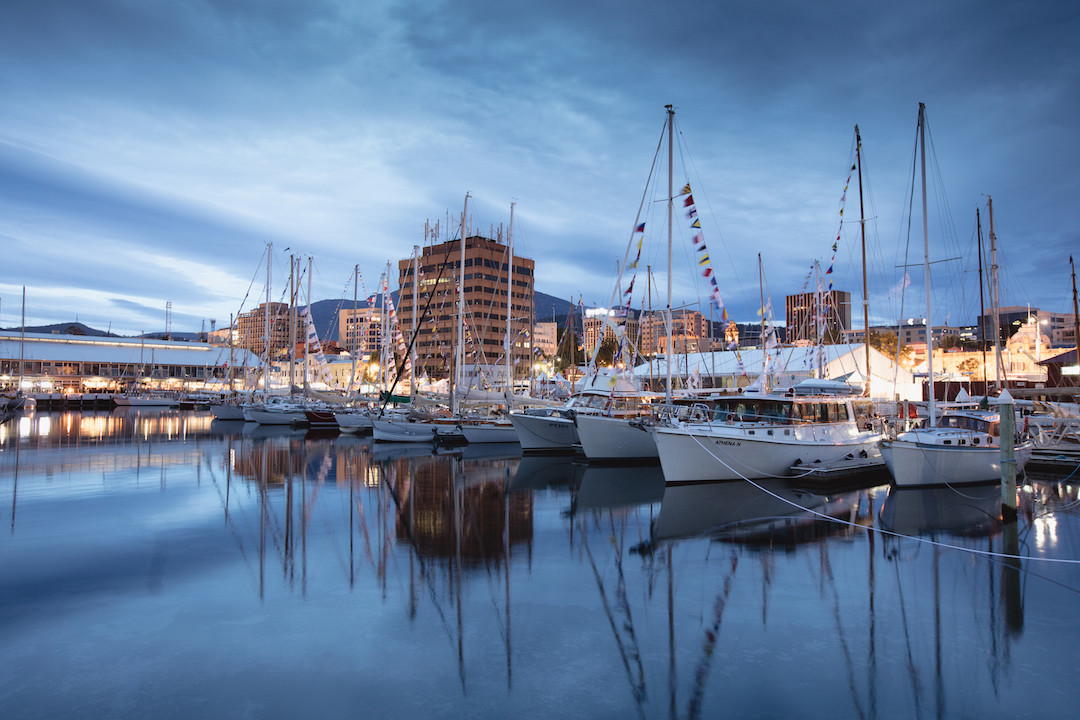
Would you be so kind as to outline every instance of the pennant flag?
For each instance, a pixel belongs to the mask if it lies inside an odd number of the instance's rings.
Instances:
[[[694,204],[693,196],[691,195],[687,195],[686,199],[684,201],[684,207],[688,207]]]
[[[696,229],[700,229],[701,227],[699,220],[695,219],[693,223],[692,222],[691,227]]]
[[[696,250],[697,252],[701,252],[706,250],[706,246],[703,242]]]
[[[691,187],[689,183],[687,183],[683,188],[680,193],[680,195],[688,194],[691,193]]]
[[[708,253],[704,254],[699,262],[699,266],[703,266],[709,264],[709,258]]]
[[[635,232],[644,232],[645,227],[645,223],[644,222],[640,224],[636,228]]]

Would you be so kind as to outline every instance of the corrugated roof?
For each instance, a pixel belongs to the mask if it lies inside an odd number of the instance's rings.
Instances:
[[[21,356],[26,361],[78,362],[129,364],[146,363],[181,366],[223,366],[230,362],[230,349],[226,346],[172,341],[27,333],[23,342],[19,333],[0,332],[0,358],[17,361]],[[259,358],[249,351],[235,348],[232,352],[233,367],[256,367],[260,365]]]

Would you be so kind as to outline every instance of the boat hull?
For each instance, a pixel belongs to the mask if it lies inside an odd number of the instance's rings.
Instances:
[[[583,454],[590,461],[601,461],[612,462],[616,461],[650,459],[655,460],[658,456],[656,444],[647,429],[625,418],[616,418],[599,415],[576,414],[575,421],[579,440]]]
[[[881,438],[877,433],[859,432],[845,426],[809,428],[797,430],[789,426],[719,426],[653,427],[652,434],[666,482],[670,484],[719,480],[754,479],[792,476],[792,466],[831,462],[848,456],[857,457],[871,453]]]
[[[374,441],[380,442],[402,442],[429,443],[435,440],[435,427],[427,423],[404,421],[397,421],[382,419],[372,419]]]
[[[896,486],[901,487],[921,487],[986,483],[1001,480],[1001,456],[1000,447],[945,446],[897,439],[882,441],[880,445],[881,454]],[[1015,446],[1015,456],[1017,472],[1021,472],[1031,456],[1033,445],[1029,441]]]
[[[572,419],[561,415],[536,415],[525,413],[514,413],[509,416],[523,450],[569,450],[578,444],[577,429]]]
[[[242,421],[245,419],[243,409],[241,406],[233,404],[219,403],[210,405],[210,409],[215,419],[221,420],[238,421]]]

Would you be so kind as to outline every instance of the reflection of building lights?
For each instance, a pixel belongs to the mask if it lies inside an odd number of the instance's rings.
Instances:
[[[1057,545],[1057,522],[1053,513],[1049,513],[1037,518],[1033,521],[1033,526],[1035,533],[1035,544],[1038,549],[1046,549],[1053,545]]]
[[[18,434],[20,438],[29,438],[31,431],[31,418],[23,416],[19,418],[18,425]]]
[[[38,436],[48,436],[51,431],[51,418],[48,416],[41,416],[38,420],[38,427],[37,432]]]

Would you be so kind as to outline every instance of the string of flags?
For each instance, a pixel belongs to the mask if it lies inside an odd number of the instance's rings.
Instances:
[[[709,299],[715,306],[720,314],[722,321],[728,321],[728,316],[721,297],[717,280],[712,267],[692,193],[690,184],[686,183],[679,195],[685,197],[683,204],[687,211],[687,218],[691,221],[690,226],[693,233],[693,243],[700,256],[698,260],[698,265],[702,270],[702,275],[708,280],[710,287]]]

